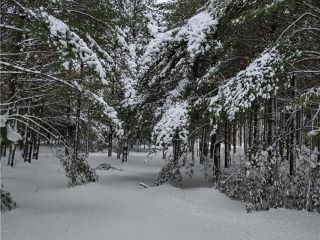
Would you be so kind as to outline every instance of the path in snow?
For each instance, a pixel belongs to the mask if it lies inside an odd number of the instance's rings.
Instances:
[[[188,180],[183,189],[175,188],[167,185],[153,188],[142,189],[137,186],[141,182],[151,186],[156,178],[162,164],[162,160],[156,158],[145,163],[144,153],[131,153],[128,162],[124,164],[114,158],[109,158],[103,153],[93,153],[90,157],[90,163],[95,166],[107,160],[113,166],[123,169],[125,171],[97,171],[100,176],[99,182],[71,188],[67,188],[63,171],[58,160],[52,156],[49,151],[42,151],[40,159],[29,164],[19,160],[15,168],[2,166],[2,183],[19,203],[20,207],[1,216],[2,223],[1,234],[3,240],[98,240],[102,239],[119,240],[155,240],[159,239],[164,240],[230,240],[234,239],[241,240],[280,240],[284,239],[297,240],[319,240],[320,215],[308,212],[282,209],[247,214],[243,203],[229,199],[215,190],[209,188],[198,174],[195,181]],[[3,157],[1,164],[5,165]]]

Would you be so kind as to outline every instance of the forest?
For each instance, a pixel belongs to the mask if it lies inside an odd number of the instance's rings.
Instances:
[[[249,221],[251,225],[237,226],[243,230],[240,235],[230,232],[223,236],[221,228],[202,229],[205,226],[201,224],[199,232],[204,234],[180,236],[178,225],[175,232],[170,224],[161,230],[152,230],[158,224],[141,221],[143,236],[138,234],[140,225],[135,222],[125,235],[121,235],[120,225],[131,225],[144,209],[132,214],[132,220],[123,221],[118,214],[109,226],[114,226],[110,239],[318,239],[320,237],[320,0],[1,0],[0,46],[0,156],[1,156],[1,218],[3,239],[104,239],[97,230],[87,236],[80,222],[74,223],[66,216],[62,218],[70,225],[66,235],[54,235],[50,229],[45,232],[40,226],[27,238],[23,228],[16,230],[28,217],[40,221],[37,216],[46,216],[44,223],[55,222],[67,202],[69,214],[78,214],[79,220],[86,217],[80,214],[83,209],[99,205],[103,209],[102,197],[107,203],[109,196],[116,203],[120,199],[126,207],[132,199],[144,196],[146,210],[154,220],[156,214],[165,219],[161,211],[154,213],[161,205],[174,219],[187,219],[189,215],[183,217],[173,207],[175,203],[168,200],[176,197],[184,213],[201,205],[200,211],[211,213],[208,209],[215,208],[220,217],[219,222],[229,223],[232,213],[239,221]],[[255,235],[254,230],[247,230],[261,219],[261,228],[275,228],[275,235]],[[284,227],[270,225],[274,219],[281,225],[288,219],[295,221]],[[50,192],[46,188],[56,183],[60,192]],[[105,220],[97,208],[98,227]],[[80,224],[76,234],[71,234],[74,225]],[[27,198],[33,196],[40,210]],[[65,196],[46,202],[53,195]],[[114,209],[122,209],[120,204],[111,205]],[[94,212],[87,217],[95,222]],[[216,206],[224,203],[225,211]],[[216,215],[205,215],[211,221]],[[304,228],[307,230],[291,232],[294,229]],[[48,206],[51,211],[40,214]],[[190,224],[197,221],[196,214]],[[150,231],[144,230],[150,223]],[[125,214],[134,210],[123,210]],[[73,213],[73,207],[80,207]],[[151,195],[158,196],[156,201]]]

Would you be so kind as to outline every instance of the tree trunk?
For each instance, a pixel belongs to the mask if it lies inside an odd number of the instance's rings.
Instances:
[[[212,134],[211,137],[210,142],[211,140],[210,149],[210,158],[213,159],[214,155],[214,150],[217,137],[216,133]]]
[[[117,148],[117,159],[120,159],[121,155],[121,151],[122,147],[121,141],[122,140],[118,139]]]
[[[195,148],[194,150],[195,143],[195,139],[196,138],[192,137],[190,143],[191,158],[191,166],[194,166],[195,160]]]
[[[76,127],[75,131],[74,146],[74,158],[77,158],[78,156],[79,149],[80,127],[80,122],[81,104],[81,94],[82,93],[78,92],[77,97],[77,102],[76,119]]]
[[[235,121],[233,124],[232,135],[233,149],[233,153],[236,154],[237,140],[237,127]]]
[[[12,143],[11,144],[8,157],[8,162],[7,164],[12,167],[14,166],[14,160],[16,148],[16,144]]]
[[[108,137],[108,157],[111,157],[112,156],[112,152],[113,136],[113,132],[112,125],[110,125]]]
[[[202,134],[202,149],[200,153],[201,154],[200,157],[200,164],[203,164],[208,156],[209,151],[208,140],[208,129],[206,128],[204,128]]]
[[[128,153],[128,139],[126,136],[123,140],[123,145],[122,149],[123,147],[122,162],[126,162],[127,161]]]
[[[217,180],[218,177],[220,173],[220,156],[221,148],[221,144],[220,142],[216,142],[214,148],[214,159],[213,172],[215,180]]]
[[[7,147],[5,143],[1,142],[1,154],[0,155],[4,157],[6,157],[6,153]]]
[[[174,165],[177,165],[179,161],[180,155],[181,154],[180,151],[180,140],[178,136],[175,136],[172,142],[173,144],[173,157]]]
[[[90,146],[89,147],[90,139],[90,134],[91,122],[90,107],[89,105],[87,115],[88,122],[87,125],[86,140],[86,156],[89,156],[90,148],[89,150]]]
[[[71,105],[69,97],[68,99],[67,115],[67,119],[66,136],[66,142],[65,155],[68,156],[69,156],[70,152],[69,153],[69,149],[71,146]]]
[[[226,168],[230,167],[231,163],[230,148],[230,131],[229,122],[226,121],[225,126],[225,168]]]

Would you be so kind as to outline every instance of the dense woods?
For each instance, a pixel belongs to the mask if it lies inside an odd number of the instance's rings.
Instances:
[[[64,169],[70,186],[98,181],[98,176],[85,158],[92,152],[107,149],[106,157],[116,154],[120,161],[130,161],[130,151],[144,150],[143,145],[150,150],[150,155],[160,152],[165,160],[156,185],[167,183],[179,186],[182,171],[187,171],[192,178],[194,162],[199,161],[203,166],[205,178],[230,198],[245,201],[248,211],[282,207],[320,212],[320,2],[316,0],[235,0],[188,1],[180,0],[159,4],[154,1],[98,0],[48,1],[3,0],[1,6],[1,117],[1,159],[11,166],[15,167],[16,149],[21,148],[24,162],[39,161],[39,145],[49,144],[59,158]],[[2,190],[1,197],[8,199],[8,193]]]

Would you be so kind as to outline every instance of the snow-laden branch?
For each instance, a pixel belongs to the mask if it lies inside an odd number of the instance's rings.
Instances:
[[[17,69],[23,72],[28,73],[44,76],[55,81],[60,82],[70,87],[73,87],[73,85],[68,82],[64,80],[53,76],[39,71],[33,70],[16,65],[11,63],[2,61],[0,59],[0,65],[3,65]]]
[[[10,25],[2,24],[0,24],[0,28],[3,28],[13,30],[23,32],[27,30],[23,29]]]
[[[236,114],[241,111],[250,108],[253,102],[260,98],[261,99],[270,99],[272,95],[276,93],[277,88],[276,85],[277,80],[276,74],[279,69],[279,64],[282,60],[281,56],[276,48],[272,48],[264,51],[259,57],[252,61],[246,69],[241,71],[234,77],[230,79],[224,84],[219,87],[218,94],[210,99],[210,110],[218,116],[222,110],[225,111],[229,119],[234,119]]]
[[[71,30],[67,24],[61,20],[49,14],[41,6],[36,12],[23,6],[19,2],[15,1],[17,5],[24,9],[26,13],[40,21],[45,23],[48,25],[51,39],[55,45],[59,47],[64,53],[69,53],[70,49],[83,64],[94,70],[94,71],[99,77],[102,83],[106,85],[110,83],[106,79],[107,76],[105,68],[106,64],[103,59],[99,59],[97,55],[87,44],[76,32]],[[92,42],[91,40],[91,44],[97,45]],[[110,61],[110,58],[106,59]]]
[[[218,19],[213,19],[210,13],[206,11],[202,11],[189,19],[187,23],[183,26],[180,29],[176,35],[175,40],[179,42],[182,41],[187,41],[187,51],[189,52],[191,59],[193,59],[200,54],[204,53],[210,49],[210,45],[206,42],[207,35],[213,31],[216,31],[216,27],[218,23]]]
[[[122,123],[119,119],[118,116],[117,111],[104,100],[102,96],[100,96],[93,92],[83,88],[76,82],[74,82],[74,84],[79,91],[85,93],[89,98],[103,107],[103,112],[107,118],[111,120],[111,122],[115,125],[116,129],[118,135],[121,136],[123,135]]]
[[[160,120],[155,126],[153,130],[153,138],[155,138],[157,146],[162,146],[171,145],[172,141],[176,134],[178,134],[180,139],[183,143],[187,143],[188,137],[189,116],[188,113],[188,101],[181,101],[171,105],[166,109],[162,115]]]

